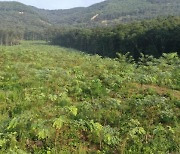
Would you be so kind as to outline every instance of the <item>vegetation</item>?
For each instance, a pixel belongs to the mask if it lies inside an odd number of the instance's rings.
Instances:
[[[20,45],[10,47],[0,46],[0,141],[0,153],[45,153],[49,154],[62,153],[157,153],[180,153],[180,135],[179,137],[180,124],[180,59],[176,53],[164,54],[160,59],[142,55],[138,63],[134,63],[132,59],[119,54],[117,59],[103,58],[96,55],[92,56],[70,49],[62,48],[55,46],[50,46],[42,42],[24,42]]]
[[[13,29],[18,30],[22,32],[27,30],[28,29],[30,31],[42,31],[43,28],[48,28],[46,27],[50,24],[46,21],[47,20],[33,10],[33,7],[25,5],[21,3],[17,2],[0,2],[0,18],[1,22],[0,25],[0,29]]]
[[[76,27],[82,28],[103,27],[125,23],[147,19],[151,19],[156,17],[179,16],[180,14],[179,0],[139,0],[107,0],[100,3],[91,6],[86,8],[76,8],[64,10],[49,10],[39,9],[35,7],[25,5],[21,3],[17,2],[0,2],[0,26],[1,34],[1,44],[11,45],[16,43],[12,43],[17,36],[17,43],[19,38],[27,40],[43,40],[47,39],[47,33],[50,29],[63,28],[65,27],[69,29]],[[97,37],[96,34],[97,32],[102,38],[101,33],[107,33],[107,39],[114,35],[114,33],[119,32],[119,29],[115,31],[115,29],[111,31],[108,27],[104,32],[98,29],[91,32],[89,31],[77,29],[79,35],[86,38],[86,33],[92,37]],[[120,47],[107,48],[105,50],[114,51],[114,53],[108,53],[94,43],[96,41],[92,41],[93,48],[92,49],[94,53],[101,52],[105,52],[105,55],[115,55],[116,51],[120,49],[123,51],[131,51],[125,47],[120,48]],[[125,36],[129,35],[134,38],[129,30],[134,29],[123,26],[127,32],[122,32]],[[141,30],[146,33],[146,28],[140,25]],[[117,41],[122,40],[117,35]],[[78,47],[78,49],[85,48],[87,47]],[[154,47],[152,50],[157,51]],[[139,32],[139,28],[135,30]],[[152,33],[160,33],[158,32],[156,31]],[[92,52],[90,48],[88,51]],[[12,32],[13,34],[13,41],[12,38]],[[83,34],[79,34],[82,31]],[[14,34],[16,35],[14,38]],[[127,38],[128,40],[131,38]],[[48,37],[49,40],[49,34]],[[87,40],[87,38],[84,39]]]
[[[71,25],[83,27],[105,26],[110,25],[115,25],[121,23],[125,23],[139,20],[150,19],[155,18],[159,16],[179,16],[180,14],[180,4],[179,0],[126,0],[106,0],[102,2],[91,6],[86,8],[79,8],[64,10],[51,11],[47,11],[46,14],[49,20],[50,21],[56,24],[65,25]],[[94,15],[95,16],[97,17],[93,19]]]
[[[19,39],[20,41],[23,37],[20,33],[16,33],[13,31],[9,31],[5,30],[7,31],[1,30],[0,31],[0,45],[14,45],[19,44]]]
[[[47,22],[45,18],[44,18],[40,15],[34,11],[33,12],[33,7],[27,6],[23,4],[16,2],[0,2],[0,27],[1,33],[6,33],[6,36],[8,36],[3,38],[3,39],[7,39],[3,42],[10,42],[12,41],[7,41],[8,38],[9,40],[9,34],[13,33],[13,35],[15,34],[18,38],[17,41],[19,38],[19,34],[21,39],[22,38],[28,40],[43,40],[44,30],[50,26],[50,23]],[[3,43],[7,45],[9,43]]]
[[[0,29],[6,27],[17,29],[33,31],[41,33],[44,28],[55,26],[67,26],[90,27],[98,26],[115,25],[120,23],[124,23],[134,21],[146,19],[151,19],[160,16],[180,16],[180,4],[179,0],[119,0],[107,0],[100,3],[91,6],[86,8],[76,8],[64,10],[48,10],[40,9],[22,4],[17,2],[0,2]],[[90,19],[98,14],[98,16],[92,20]]]
[[[0,2],[0,121],[0,153],[30,154],[28,153],[51,154],[72,153],[84,154],[88,153],[111,154],[117,153],[124,154],[180,153],[180,37],[180,4],[178,0],[107,0],[86,8],[78,8],[63,10],[45,10],[15,2]],[[47,40],[45,41],[33,41],[31,40]],[[64,48],[59,46],[69,47]]]
[[[140,56],[141,53],[148,55],[152,55],[156,57],[162,56],[163,53],[178,52],[179,55],[180,53],[180,17],[170,17],[166,18],[161,18],[139,22],[134,22],[136,23],[122,25],[122,24],[112,28],[108,28],[78,29],[75,28],[71,29],[65,29],[63,28],[58,30],[53,30],[51,35],[48,34],[49,38],[52,34],[52,43],[54,44],[73,48],[93,54],[98,54],[102,56],[115,57],[117,52],[120,52],[124,54],[128,52],[137,60]]]

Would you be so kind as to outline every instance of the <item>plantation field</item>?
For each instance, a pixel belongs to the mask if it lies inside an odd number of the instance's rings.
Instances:
[[[24,154],[28,153],[43,154],[67,154],[71,153],[78,154],[94,153],[105,154],[137,154],[142,153],[149,154],[180,153],[180,59],[176,53],[164,54],[161,58],[157,59],[150,56],[142,56],[137,64],[130,58],[119,54],[119,58],[114,59],[106,58],[102,58],[97,55],[92,56],[70,49],[47,45],[45,42],[28,42],[24,42],[20,45],[10,47],[0,46],[0,154]]]

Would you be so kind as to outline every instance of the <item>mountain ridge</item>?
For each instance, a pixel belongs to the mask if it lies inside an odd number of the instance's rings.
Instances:
[[[78,7],[70,9],[49,10],[45,9],[40,9],[36,7],[23,4],[19,2],[0,2],[0,20],[2,21],[0,24],[0,29],[6,28],[26,30],[33,31],[31,30],[40,31],[47,28],[51,26],[68,26],[85,27],[104,26],[113,25],[146,19],[149,19],[161,16],[180,16],[180,4],[179,0],[129,0],[108,0],[92,5],[88,7]]]

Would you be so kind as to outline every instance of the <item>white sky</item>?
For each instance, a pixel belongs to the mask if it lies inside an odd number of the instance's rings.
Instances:
[[[66,9],[76,7],[85,6],[89,6],[96,3],[104,1],[105,0],[14,0],[28,5],[31,5],[39,8],[50,9]],[[12,0],[0,0],[1,1],[14,1]]]

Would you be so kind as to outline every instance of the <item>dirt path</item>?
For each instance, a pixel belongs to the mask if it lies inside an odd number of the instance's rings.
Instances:
[[[164,87],[160,87],[156,85],[141,85],[137,83],[133,84],[139,89],[145,89],[143,90],[148,89],[150,89],[148,88],[155,90],[158,94],[162,95],[169,94],[173,96],[174,97],[175,97],[180,100],[180,91],[176,90],[174,90]]]

